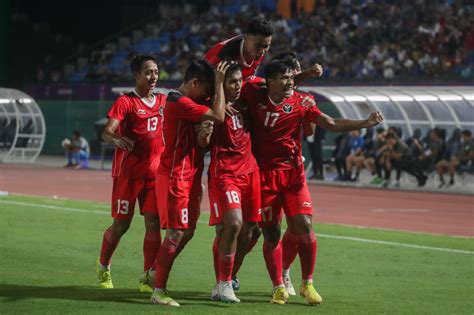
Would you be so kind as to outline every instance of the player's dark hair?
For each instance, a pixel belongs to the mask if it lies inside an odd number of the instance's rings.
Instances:
[[[473,136],[472,135],[472,132],[468,129],[466,129],[462,131],[462,135],[469,137]]]
[[[242,69],[241,65],[235,62],[231,63],[230,63],[225,75],[226,77],[226,79],[235,72],[239,71],[243,70]]]
[[[157,63],[157,59],[155,56],[146,54],[137,54],[132,57],[132,60],[130,66],[131,70],[133,74],[138,73],[141,71],[143,63],[150,60],[154,62],[155,63]]]
[[[81,135],[79,131],[78,130],[74,130],[76,131],[73,131],[73,134],[72,132],[73,136],[80,137]]]
[[[272,61],[275,60],[279,60],[290,64],[290,66],[294,69],[300,68],[300,65],[296,53],[292,51],[284,51],[286,52],[281,52],[272,57]]]
[[[265,79],[274,78],[278,75],[286,73],[287,71],[291,71],[293,70],[290,64],[280,60],[274,60],[276,61],[271,61],[265,68]]]
[[[195,78],[200,82],[208,82],[213,85],[214,81],[214,73],[213,69],[207,62],[203,60],[198,60],[200,61],[194,61],[190,64],[186,70],[184,77],[184,82],[187,82]]]
[[[246,34],[256,35],[260,35],[264,37],[272,36],[275,30],[271,22],[267,20],[261,16],[256,16],[258,17],[255,17],[251,20],[250,21],[247,26]]]

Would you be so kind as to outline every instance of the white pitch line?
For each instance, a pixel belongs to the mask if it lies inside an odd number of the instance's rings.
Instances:
[[[327,234],[317,233],[318,238],[319,237],[337,239],[369,243],[402,247],[420,249],[456,253],[474,255],[474,251],[460,250],[447,248],[426,246],[420,245],[401,243],[385,241],[367,239],[355,237],[342,236]],[[23,202],[12,201],[2,200],[0,198],[0,203],[25,206],[31,207],[42,208],[64,211],[86,213],[90,213],[106,215],[110,215],[110,213],[105,211],[89,210],[85,209],[73,208],[50,205],[41,205]],[[199,223],[207,224],[207,222],[199,220]]]
[[[366,239],[354,237],[341,236],[318,233],[317,234],[318,237],[324,237],[329,238],[346,240],[362,242],[379,244],[395,246],[411,248],[439,251],[456,253],[469,254],[474,254],[474,251],[461,250],[446,248],[418,245],[402,243],[393,242],[376,240]]]

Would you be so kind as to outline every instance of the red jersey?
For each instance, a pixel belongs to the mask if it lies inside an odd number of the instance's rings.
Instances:
[[[215,45],[204,55],[204,59],[208,61],[211,65],[215,67],[219,62],[223,61],[235,61],[239,63],[242,67],[242,75],[244,80],[248,80],[255,84],[260,83],[263,79],[255,76],[256,73],[262,61],[263,61],[264,55],[257,60],[253,60],[253,62],[249,65],[244,61],[243,54],[243,43],[244,39],[243,35],[239,35],[224,41],[220,42]]]
[[[125,136],[134,141],[134,149],[130,152],[116,147],[113,161],[112,174],[113,177],[127,177],[133,179],[137,179],[144,178],[153,179],[158,167],[161,153],[163,149],[162,130],[162,112],[165,102],[166,96],[162,94],[154,94],[155,100],[149,103],[141,99],[134,91],[118,98],[109,111],[107,117],[121,121],[116,131],[118,135]]]
[[[252,139],[253,151],[261,169],[269,170],[286,169],[292,169],[297,165],[301,165],[302,146],[301,142],[302,136],[302,123],[307,120],[313,122],[322,114],[314,102],[310,102],[306,96],[295,91],[292,96],[284,100],[280,104],[275,104],[269,97],[267,93],[267,89],[251,84],[247,84],[243,89],[240,99],[248,105],[249,115],[252,125]]]
[[[216,179],[225,176],[233,176],[251,173],[259,168],[252,152],[249,124],[247,112],[247,107],[245,103],[238,102],[232,106],[240,112],[230,117],[226,116],[224,123],[215,126],[211,139],[211,160],[209,168],[209,173],[211,177]]]
[[[197,135],[194,129],[194,124],[200,121],[201,117],[209,110],[209,107],[195,103],[194,101],[177,91],[171,91],[168,95],[163,113],[163,135],[165,147],[161,157],[160,165],[158,171],[161,174],[180,179],[191,179],[202,164],[202,154],[199,146],[197,142]]]

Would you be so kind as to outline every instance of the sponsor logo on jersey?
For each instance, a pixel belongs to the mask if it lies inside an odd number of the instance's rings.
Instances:
[[[137,113],[138,115],[142,115],[147,113],[146,110],[142,109],[138,109]]]
[[[285,113],[291,113],[293,109],[293,108],[294,107],[289,104],[284,104],[282,108]]]
[[[163,116],[164,108],[162,105],[159,109],[159,115]]]
[[[311,207],[311,203],[309,202],[303,202],[302,207],[309,207],[307,208]]]

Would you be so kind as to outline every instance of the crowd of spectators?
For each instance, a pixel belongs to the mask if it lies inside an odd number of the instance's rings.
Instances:
[[[419,129],[414,130],[413,135],[407,138],[403,137],[401,129],[391,126],[387,131],[383,128],[377,128],[374,135],[373,130],[368,130],[363,137],[358,130],[347,134],[341,134],[336,140],[336,147],[333,153],[333,157],[338,174],[336,180],[347,181],[358,181],[361,170],[365,168],[372,174],[371,184],[387,187],[391,184],[391,174],[394,169],[396,173],[396,180],[392,185],[400,188],[400,179],[403,171],[417,179],[418,186],[425,186],[429,173],[436,171],[439,176],[439,186],[442,187],[455,184],[455,173],[460,172],[474,172],[474,141],[470,130],[463,130],[455,129],[449,139],[445,129],[437,128],[431,129],[424,138]],[[449,183],[445,182],[444,174],[449,173]]]
[[[161,80],[180,80],[186,66],[193,59],[200,58],[206,50],[217,42],[242,33],[247,20],[259,12],[271,20],[277,28],[269,55],[291,49],[297,52],[304,66],[318,62],[324,66],[326,78],[356,80],[419,78],[432,79],[440,78],[461,79],[474,79],[474,6],[458,1],[430,1],[426,0],[372,1],[317,1],[313,12],[294,11],[291,18],[284,19],[277,10],[277,6],[262,5],[262,1],[215,1],[209,11],[199,13],[189,10],[178,16],[166,13],[159,21],[145,26],[145,40],[159,40],[159,45],[151,46],[161,63]],[[110,67],[111,52],[94,51],[95,58],[89,57],[91,61],[85,77],[96,80],[130,80],[127,58],[122,59],[123,67]],[[132,44],[126,53],[129,57],[139,46]]]

